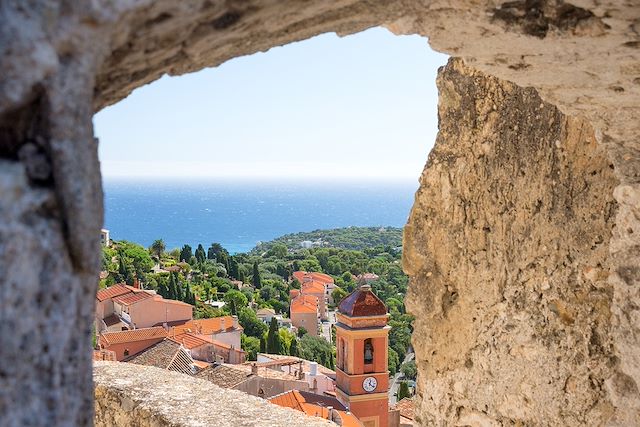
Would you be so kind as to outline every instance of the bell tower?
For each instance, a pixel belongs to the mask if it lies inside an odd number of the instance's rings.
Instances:
[[[388,360],[388,335],[390,328],[387,324],[388,316],[386,306],[371,290],[370,285],[363,285],[340,301],[337,313],[336,334],[337,358],[336,374],[337,388],[337,398],[367,427],[388,427],[388,389],[389,383]]]

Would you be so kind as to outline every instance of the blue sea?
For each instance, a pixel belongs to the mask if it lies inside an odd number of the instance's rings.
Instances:
[[[219,242],[231,253],[250,251],[259,241],[267,241],[287,233],[351,226],[402,226],[406,223],[418,182],[346,182],[329,181],[325,182],[190,180],[163,181],[106,179],[104,183],[105,197],[105,227],[110,230],[112,239],[133,241],[147,247],[156,239],[163,238],[168,249],[188,244],[195,248],[199,242],[207,247],[214,242]]]

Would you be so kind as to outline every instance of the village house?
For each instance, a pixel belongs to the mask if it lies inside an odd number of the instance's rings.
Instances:
[[[171,332],[169,336],[176,336],[185,333],[189,333],[197,337],[204,339],[209,339],[213,341],[227,345],[234,349],[241,350],[241,336],[243,329],[239,324],[237,316],[222,316],[216,318],[192,320],[179,324],[174,325],[170,328]]]
[[[126,329],[144,328],[177,322],[185,322],[192,319],[193,306],[184,302],[166,299],[150,290],[142,290],[135,287],[122,284],[117,284],[98,291],[96,297],[96,324],[98,332],[107,331],[116,331]]]
[[[268,399],[272,403],[280,406],[294,409],[305,413],[310,416],[323,418],[331,421],[343,427],[360,427],[364,425],[352,414],[349,413],[347,408],[334,397],[320,395],[308,392],[296,390],[291,390]]]
[[[265,323],[268,324],[272,321],[271,320],[276,314],[275,310],[271,308],[261,308],[256,311],[256,317]]]
[[[300,378],[309,384],[308,390],[313,393],[335,395],[335,388],[336,372],[315,362],[293,356],[281,355],[262,353],[258,353],[257,357],[257,361],[260,366],[268,366],[272,369],[277,369]]]
[[[165,339],[167,335],[167,331],[162,327],[152,327],[139,329],[114,332],[104,332],[99,335],[97,344],[100,350],[108,350],[114,352],[116,361],[121,361],[127,357],[135,355],[157,343]]]
[[[297,271],[292,274],[293,279],[299,282],[301,287],[299,293],[311,295],[318,297],[320,316],[321,320],[327,320],[328,318],[327,304],[333,304],[333,299],[331,294],[336,287],[332,277],[324,273],[314,272]]]
[[[320,318],[318,300],[316,296],[293,293],[294,296],[290,304],[290,316],[292,324],[296,329],[304,328],[310,335],[317,336],[319,335],[318,326],[319,316]]]

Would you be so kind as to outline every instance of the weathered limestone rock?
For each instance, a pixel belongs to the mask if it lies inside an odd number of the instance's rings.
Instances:
[[[440,133],[428,160],[405,233],[404,267],[412,281],[407,307],[417,315],[413,340],[417,353],[421,402],[420,418],[427,423],[446,422],[452,425],[544,425],[602,425],[615,415],[607,382],[621,374],[611,340],[613,291],[609,278],[609,246],[617,205],[612,192],[618,182],[603,147],[596,142],[593,129],[587,121],[564,116],[556,107],[542,101],[534,89],[525,89],[466,67],[460,60],[452,60],[438,74]],[[634,390],[616,390],[628,394]]]
[[[413,254],[406,263],[420,332],[416,340],[423,390],[433,386],[433,402],[423,401],[423,418],[439,424],[455,418],[471,424],[485,420],[529,419],[546,425],[559,419],[557,401],[537,402],[558,397],[559,378],[572,367],[582,367],[568,383],[567,423],[588,422],[633,423],[640,404],[640,272],[638,265],[640,242],[640,9],[634,0],[520,0],[503,2],[494,0],[334,0],[330,1],[204,0],[82,0],[66,2],[7,0],[0,3],[0,147],[2,188],[21,189],[12,196],[0,195],[0,290],[1,360],[14,363],[0,366],[0,413],[3,425],[82,424],[91,420],[88,334],[99,263],[98,233],[102,220],[102,195],[96,145],[92,134],[91,115],[96,111],[127,96],[134,89],[167,73],[178,75],[328,31],[349,34],[380,24],[399,34],[424,34],[433,48],[462,58],[473,68],[524,87],[534,87],[543,99],[568,115],[581,115],[592,125],[551,112],[548,105],[533,113],[534,92],[492,80],[503,95],[491,92],[486,78],[473,77],[495,99],[496,111],[503,111],[501,100],[521,96],[524,116],[512,111],[519,128],[503,129],[506,112],[493,116],[481,100],[476,105],[462,104],[459,121],[470,128],[446,131],[471,141],[479,129],[487,129],[484,138],[475,137],[474,150],[438,160],[438,169],[426,172],[407,236]],[[567,339],[552,336],[533,358],[546,368],[536,377],[514,378],[507,354],[519,352],[506,335],[524,337],[542,315],[549,326],[535,332],[534,343],[551,330]],[[496,391],[482,390],[476,400],[468,389],[489,376],[484,367],[465,368],[479,377],[460,372],[459,358],[473,362],[482,347],[497,364],[488,368]],[[431,232],[442,238],[449,252],[455,248],[443,228],[453,225],[460,265],[455,267],[435,256]],[[473,225],[461,221],[473,208],[472,199],[487,204],[487,215],[478,211],[476,220],[488,224],[486,257],[479,256],[482,246]],[[431,192],[453,218],[429,224],[419,215],[430,207],[422,197]],[[547,134],[538,128],[535,139],[526,133],[532,125],[523,117],[539,115],[553,121]],[[533,286],[543,273],[550,277],[540,300],[510,284]],[[443,108],[472,96],[452,80]],[[529,317],[507,333],[516,310],[505,301],[517,301]],[[443,314],[463,319],[454,340],[438,337],[452,326]],[[523,187],[523,178],[530,179],[544,204],[537,209]],[[20,335],[5,325],[14,325],[17,314],[25,328],[40,325],[36,335]],[[552,179],[541,179],[531,162],[514,160],[519,155],[533,156]],[[523,391],[489,401],[487,396],[512,389],[518,383],[539,394]],[[480,347],[450,360],[454,348],[464,349],[463,336]],[[511,141],[530,141],[515,152],[490,151]],[[475,307],[474,298],[480,298],[475,323],[456,307]],[[550,214],[527,229],[521,224],[536,211]],[[463,292],[474,280],[491,289],[480,294]],[[557,157],[549,157],[550,131],[558,133]],[[569,361],[569,354],[584,358],[584,341],[596,346],[584,361]],[[52,336],[55,351],[36,356],[36,347],[45,348]],[[496,170],[501,161],[517,173],[512,177]],[[449,178],[430,182],[448,166],[454,167]],[[497,311],[507,317],[479,329]],[[46,298],[65,302],[62,316]],[[562,219],[557,200],[571,208]],[[445,282],[452,296],[443,300],[440,292]],[[458,146],[442,133],[439,144]],[[48,290],[38,310],[38,290]],[[502,129],[504,138],[490,137],[493,129]],[[590,176],[592,164],[608,166]],[[569,144],[581,138],[591,139],[588,145]],[[521,405],[510,396],[537,401]],[[426,317],[440,319],[431,331]],[[592,388],[583,378],[587,362]],[[17,262],[16,247],[28,261]],[[470,192],[470,185],[489,193]],[[490,256],[504,253],[501,263]],[[445,300],[440,316],[434,309]],[[460,378],[445,391],[450,378]],[[51,202],[33,204],[43,196]],[[558,362],[560,348],[568,349]],[[506,103],[519,110],[520,102]],[[536,260],[531,269],[522,263]],[[496,345],[479,344],[485,338]],[[19,395],[23,405],[13,405]],[[450,267],[452,276],[441,276]],[[583,199],[588,192],[592,205]]]
[[[277,406],[257,397],[250,396],[240,391],[221,388],[210,382],[175,372],[147,366],[115,362],[97,362],[94,369],[95,391],[95,425],[101,427],[114,427],[203,426],[230,427],[243,426],[303,427],[335,427],[335,424],[321,418],[307,416],[303,412]]]
[[[86,389],[91,380],[91,361],[87,354],[90,343],[90,324],[93,314],[93,308],[87,297],[94,291],[95,281],[92,276],[74,271],[65,243],[64,234],[59,219],[59,210],[54,191],[45,187],[31,187],[24,164],[0,159],[0,422],[1,426],[20,426],[43,425],[43,417],[47,417],[47,425],[89,425],[92,420],[92,394],[60,393],[60,389]]]

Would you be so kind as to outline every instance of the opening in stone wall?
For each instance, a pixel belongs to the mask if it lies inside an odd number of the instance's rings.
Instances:
[[[416,372],[410,341],[412,319],[403,308],[408,281],[401,268],[402,226],[406,222],[420,175],[437,134],[436,70],[447,58],[430,50],[425,39],[418,36],[396,36],[380,27],[343,38],[327,34],[246,57],[236,58],[215,68],[176,78],[164,77],[95,115],[94,124],[100,147],[106,215],[94,345],[103,360],[109,351],[113,359],[149,365],[152,353],[187,350],[168,368],[206,378],[216,369],[246,369],[260,376],[260,364],[273,363],[280,357],[300,357],[309,363],[281,365],[281,371],[300,383],[295,387],[318,394],[333,393],[356,376],[363,393],[386,393],[391,404],[414,393]],[[388,341],[381,335],[341,339],[341,351],[335,354],[337,305],[348,293],[357,292],[363,284],[385,303],[390,315]],[[287,390],[278,387],[258,387],[257,383],[242,390],[265,399]],[[244,364],[257,361],[258,367]]]

